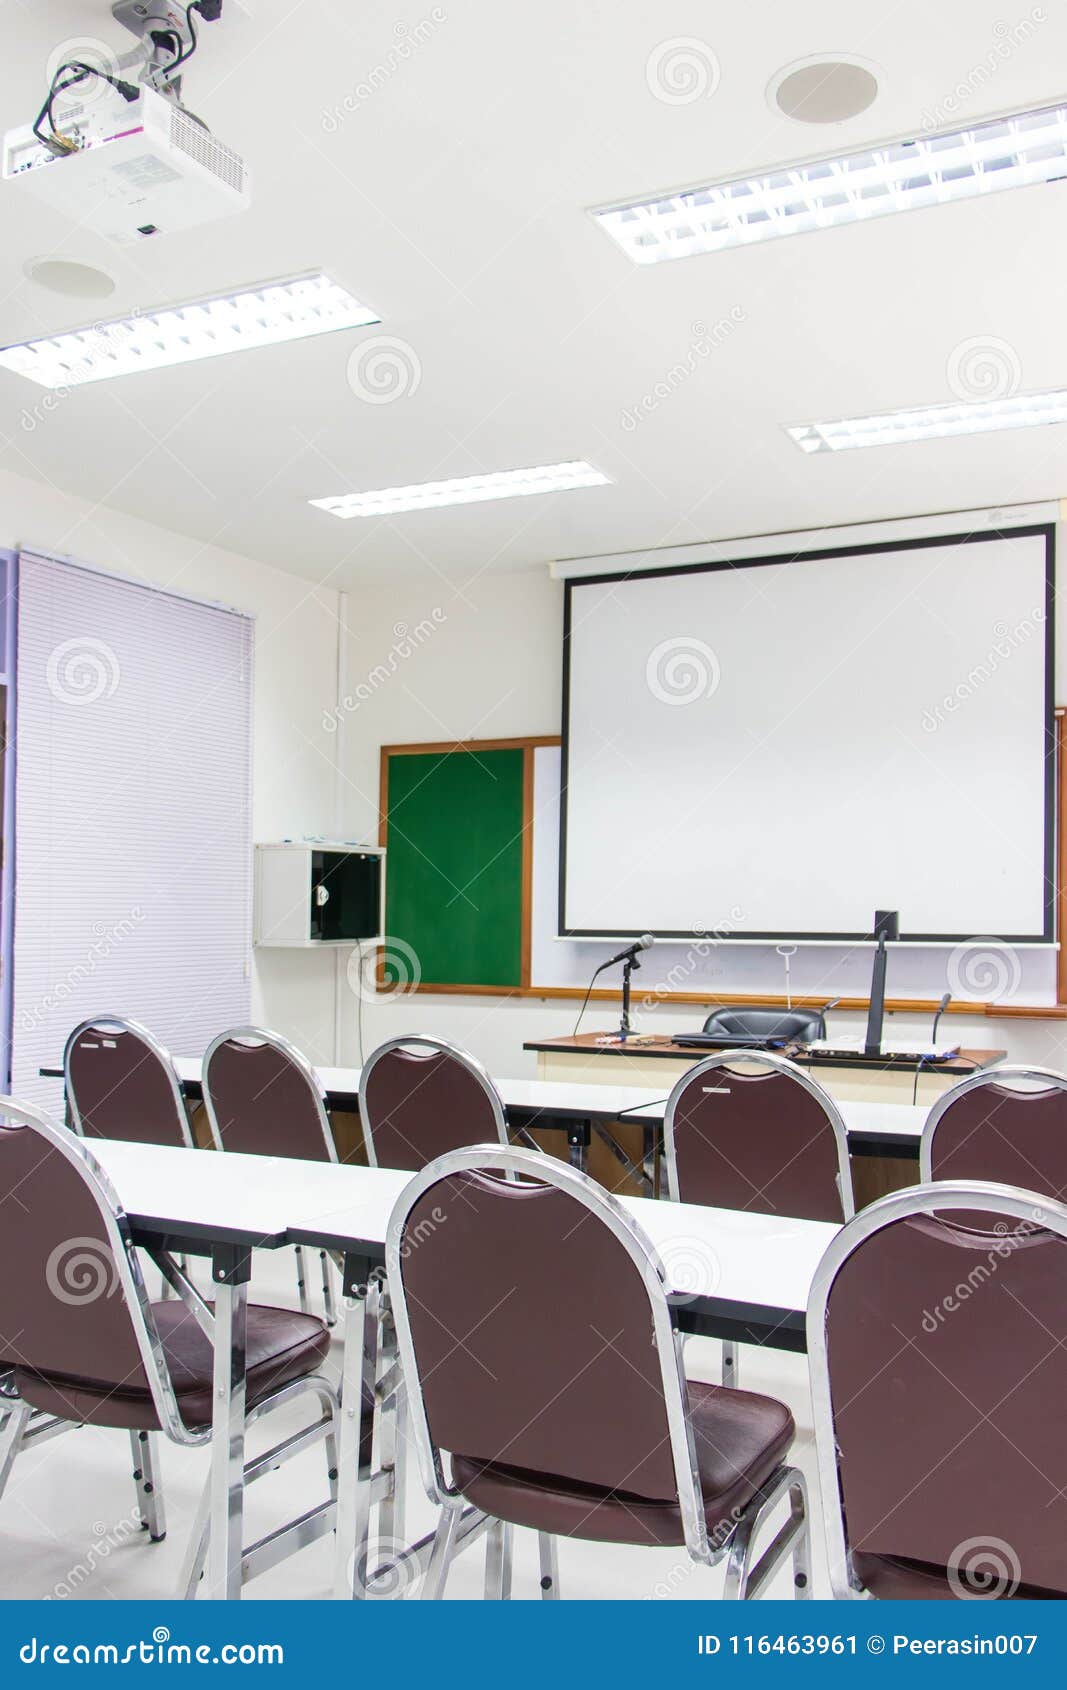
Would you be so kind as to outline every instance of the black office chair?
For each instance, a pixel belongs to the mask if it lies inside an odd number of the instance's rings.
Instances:
[[[771,1006],[744,1006],[731,1008],[724,1007],[714,1010],[705,1021],[703,1032],[725,1039],[741,1038],[745,1039],[760,1038],[805,1044],[827,1038],[824,1012],[807,1008],[784,1010]]]

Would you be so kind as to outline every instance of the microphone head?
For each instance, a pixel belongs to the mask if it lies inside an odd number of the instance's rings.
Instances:
[[[938,1012],[939,1014],[944,1012],[950,1004],[952,995],[951,990],[944,993],[940,1001]]]
[[[654,935],[650,933],[644,933],[636,943],[635,949],[643,951],[650,948],[654,941]]]

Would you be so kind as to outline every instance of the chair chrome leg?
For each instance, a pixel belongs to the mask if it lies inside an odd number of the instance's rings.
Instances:
[[[33,1413],[29,1405],[19,1402],[13,1406],[0,1436],[0,1498],[3,1495],[15,1460],[18,1454],[24,1432]]]
[[[326,1251],[322,1249],[319,1253],[325,1324],[332,1329],[336,1324],[336,1310],[330,1262]]]
[[[721,1382],[724,1387],[737,1387],[739,1380],[739,1358],[738,1347],[732,1341],[722,1340],[722,1365]]]
[[[806,1482],[799,1468],[779,1468],[745,1507],[731,1540],[723,1598],[727,1600],[747,1600],[760,1596],[785,1558],[791,1554],[793,1559],[794,1596],[807,1599],[811,1594],[810,1559],[810,1531],[808,1518]],[[753,1563],[752,1550],[755,1537],[761,1524],[788,1494],[790,1517],[780,1528],[758,1561]]]
[[[371,1502],[371,1464],[361,1464],[360,1457],[363,1429],[363,1397],[365,1385],[373,1390],[379,1361],[379,1286],[375,1280],[368,1287],[346,1288],[348,1298],[342,1367],[340,1430],[338,1453],[339,1483],[335,1535],[334,1596],[339,1599],[364,1599]]]
[[[438,1600],[443,1598],[449,1572],[455,1554],[456,1540],[461,1519],[461,1509],[444,1507],[441,1511],[421,1592],[421,1599]]]
[[[215,1284],[214,1401],[211,1448],[211,1524],[206,1594],[216,1599],[240,1600],[242,1587],[246,1397],[247,1281],[230,1284],[223,1280]]]
[[[203,1577],[207,1556],[209,1536],[211,1499],[211,1482],[210,1474],[205,1482],[191,1530],[180,1580],[179,1588],[182,1600],[193,1600],[197,1597],[199,1583]]]
[[[513,1528],[510,1523],[494,1519],[487,1534],[486,1548],[485,1596],[487,1600],[508,1600],[511,1594]]]
[[[297,1286],[300,1312],[307,1314],[311,1311],[305,1277],[305,1273],[303,1247],[296,1244],[294,1251],[296,1266]]]
[[[812,1587],[810,1524],[806,1483],[798,1471],[797,1480],[790,1488],[791,1521],[797,1530],[793,1545],[793,1575],[794,1595],[795,1599],[812,1599]]]
[[[559,1599],[559,1584],[557,1544],[555,1537],[548,1533],[538,1532],[538,1541],[540,1568],[540,1580],[542,1599]]]
[[[133,1473],[142,1528],[148,1531],[151,1541],[160,1542],[166,1535],[164,1502],[158,1474],[157,1452],[153,1435],[146,1431],[131,1430],[129,1434],[133,1464]]]

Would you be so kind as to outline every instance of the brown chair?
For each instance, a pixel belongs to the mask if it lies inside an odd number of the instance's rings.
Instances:
[[[282,1036],[264,1029],[249,1026],[233,1028],[217,1036],[207,1048],[202,1065],[203,1094],[215,1149],[304,1160],[338,1162],[337,1151],[329,1121],[326,1091],[306,1057]],[[337,1317],[327,1252],[320,1251],[320,1276],[327,1325],[334,1326]],[[295,1247],[300,1308],[307,1313],[310,1307],[301,1245]]]
[[[868,1206],[837,1235],[818,1268],[808,1304],[807,1327],[816,1439],[833,1593],[838,1598],[1066,1597],[1067,1593],[1067,1456],[1060,1409],[1067,1393],[1067,1207],[1034,1193],[986,1182],[956,1182],[910,1188]]]
[[[558,1596],[555,1541],[560,1536],[644,1546],[683,1546],[695,1561],[710,1565],[728,1554],[727,1595],[756,1596],[788,1552],[793,1554],[795,1594],[810,1596],[805,1491],[802,1473],[783,1465],[795,1432],[791,1413],[773,1399],[684,1381],[660,1258],[624,1207],[584,1175],[547,1156],[489,1144],[445,1155],[413,1178],[393,1207],[385,1254],[421,1470],[429,1498],[442,1508],[423,1593],[439,1598],[470,1506],[489,1518],[486,1595],[509,1596],[512,1526],[538,1531],[543,1595]],[[790,1515],[758,1563],[751,1564],[755,1527],[788,1496]]]
[[[177,1445],[202,1446],[211,1439],[214,1314],[170,1257],[158,1257],[182,1300],[150,1302],[121,1203],[84,1141],[13,1100],[0,1099],[0,1172],[0,1190],[7,1192],[0,1236],[0,1322],[7,1361],[14,1366],[8,1418],[0,1437],[0,1495],[19,1451],[79,1424],[127,1429],[138,1471],[139,1503],[152,1540],[161,1539],[166,1529],[156,1475],[155,1436],[160,1430]],[[291,1543],[285,1554],[331,1529],[336,1498],[336,1393],[319,1371],[330,1341],[321,1320],[264,1305],[248,1309],[247,1424],[305,1394],[316,1398],[322,1413],[312,1429],[295,1439],[291,1436],[246,1468],[242,1482],[251,1482],[315,1441],[325,1440],[331,1497],[312,1524],[310,1514],[245,1551],[246,1577],[277,1561],[280,1536]],[[193,1594],[206,1547],[206,1509],[192,1547],[185,1591]]]
[[[990,1180],[1041,1192],[1067,1202],[1067,1077],[1050,1070],[1022,1065],[1006,1065],[968,1077],[944,1093],[930,1109],[920,1145],[920,1175],[921,1181],[971,1179]]]
[[[193,1148],[193,1139],[181,1087],[171,1056],[146,1028],[124,1017],[102,1016],[80,1023],[70,1034],[64,1052],[65,1089],[72,1128],[82,1136]]]
[[[664,1116],[664,1152],[668,1197],[674,1201],[839,1223],[850,1219],[855,1210],[846,1128],[832,1097],[798,1065],[777,1054],[736,1050],[718,1053],[698,1063],[681,1077],[670,1094]],[[736,1348],[732,1343],[723,1343],[723,1384],[736,1384],[739,1375]]]
[[[360,1072],[359,1103],[369,1165],[417,1172],[436,1158],[463,1146],[495,1139],[505,1146],[509,1140],[503,1102],[483,1065],[452,1042],[426,1035],[406,1035],[387,1040],[372,1053]]]

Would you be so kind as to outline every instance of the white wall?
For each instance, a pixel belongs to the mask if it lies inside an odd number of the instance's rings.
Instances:
[[[347,612],[348,691],[357,707],[345,713],[342,725],[346,829],[371,840],[376,826],[380,744],[559,733],[560,724],[563,587],[542,572],[495,576],[487,569],[457,594],[428,568],[392,587],[352,593]],[[522,1050],[524,1040],[570,1033],[578,1007],[572,1000],[439,997],[420,995],[363,1004],[363,1049],[400,1031],[423,1030],[456,1038],[502,1077],[534,1073],[537,1057]],[[1067,1067],[1067,1023],[953,1016],[941,1032],[975,1047],[1007,1048],[1011,1058]],[[698,1005],[661,1005],[639,1017],[643,1028],[663,1032],[699,1026],[704,1013]],[[357,1061],[358,1041],[355,995],[343,1006],[345,1060]],[[894,1016],[889,1027],[893,1037],[929,1038],[929,1019]],[[593,1004],[582,1023],[585,1031],[611,1027],[619,1015],[615,1004]],[[831,1017],[830,1032],[846,1036],[860,1032],[864,1017],[839,1012]],[[726,951],[721,989],[729,992],[729,955]]]
[[[203,544],[25,478],[0,471],[0,545],[26,544],[240,608],[256,615],[253,805],[253,837],[265,839],[332,830],[334,810],[334,743],[322,723],[335,695],[337,594],[329,587],[311,588],[307,582],[218,547]],[[255,951],[253,965],[253,1015],[287,1033],[320,1061],[332,1057],[333,973],[331,957],[303,953]]]

